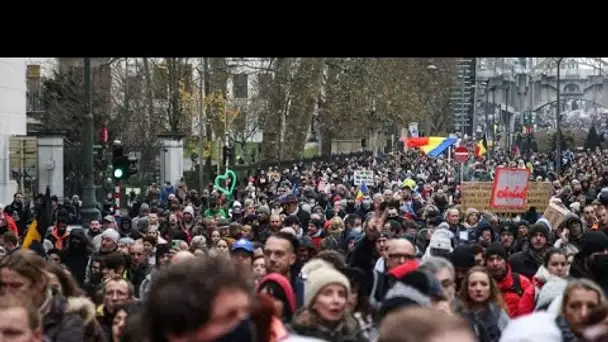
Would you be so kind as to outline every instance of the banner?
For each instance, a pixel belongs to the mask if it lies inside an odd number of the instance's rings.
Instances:
[[[494,208],[524,208],[526,203],[527,190],[530,176],[530,170],[526,168],[512,168],[500,167],[496,169],[491,198],[490,206]]]
[[[527,211],[531,207],[535,207],[539,213],[542,213],[548,206],[552,190],[552,186],[550,182],[529,182],[526,197],[526,204],[524,208],[492,208],[490,205],[491,195],[493,186],[493,182],[464,182],[460,184],[461,200],[461,204],[464,210],[474,208],[480,211],[487,211],[495,213],[518,213]]]

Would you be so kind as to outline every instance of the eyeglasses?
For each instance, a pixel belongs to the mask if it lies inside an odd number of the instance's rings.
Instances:
[[[590,214],[591,215],[595,213],[592,211],[584,211],[584,214]]]

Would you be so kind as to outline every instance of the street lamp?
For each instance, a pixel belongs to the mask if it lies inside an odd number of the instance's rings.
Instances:
[[[82,149],[83,155],[84,184],[83,191],[83,208],[81,213],[84,225],[88,227],[88,223],[93,219],[99,219],[99,211],[95,208],[96,194],[94,182],[94,169],[93,165],[94,141],[94,119],[92,109],[92,81],[91,58],[84,58],[84,93],[85,97],[84,102],[84,129]]]
[[[428,77],[429,79],[428,84],[432,83],[431,77],[435,77],[435,75],[439,70],[439,68],[435,65],[431,63],[425,67],[428,72]],[[426,117],[424,131],[425,129],[425,136],[429,136],[431,135],[432,125],[432,119],[429,114]],[[429,99],[427,97],[427,101],[424,106],[428,106],[428,101]],[[427,87],[426,91],[428,92],[430,87]]]
[[[561,85],[560,76],[561,64],[564,58],[561,57],[557,59],[556,87],[557,88],[556,103],[556,122],[557,128],[555,136],[556,142],[556,175],[558,178],[560,174],[561,162],[561,98]]]

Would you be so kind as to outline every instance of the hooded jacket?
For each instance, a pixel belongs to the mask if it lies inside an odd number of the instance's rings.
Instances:
[[[95,318],[96,312],[94,303],[86,297],[69,297],[67,300],[67,304],[66,313],[72,315],[78,315],[83,320],[85,329],[84,334],[84,342],[104,342],[106,340],[100,325]]]
[[[49,291],[45,302],[42,311],[46,312],[43,317],[43,328],[45,341],[62,342],[80,342],[84,341],[85,333],[85,327],[84,320],[79,312],[75,310],[69,310],[68,300],[59,293]]]

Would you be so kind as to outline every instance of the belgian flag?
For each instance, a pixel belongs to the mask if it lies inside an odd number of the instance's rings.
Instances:
[[[52,205],[50,188],[47,186],[45,194],[37,197],[35,201],[35,207],[36,211],[34,220],[29,225],[22,244],[23,249],[28,249],[35,240],[42,243],[48,229],[52,224]]]
[[[487,138],[486,134],[484,134],[482,139],[477,142],[475,146],[475,156],[479,158],[480,158],[487,153],[488,146],[487,142]]]

